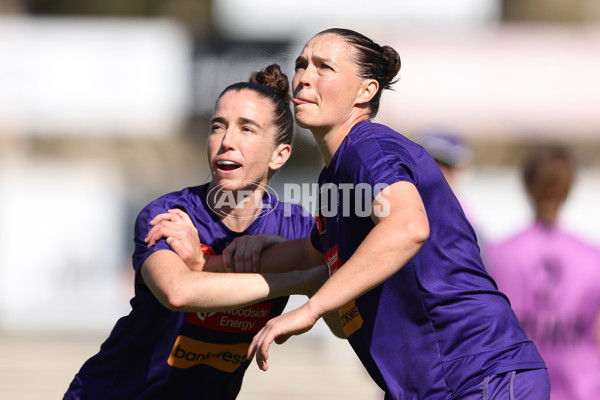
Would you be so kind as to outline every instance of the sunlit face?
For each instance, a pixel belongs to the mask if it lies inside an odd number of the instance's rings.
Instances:
[[[244,89],[240,91],[231,90],[223,94],[216,105],[211,121],[211,128],[207,146],[208,157],[212,176],[212,186],[220,185],[229,190],[237,190],[251,186],[250,182],[267,183],[269,170],[279,168],[275,161],[279,150],[274,141],[276,130],[273,121],[274,107],[271,101],[250,90]]]
[[[346,121],[352,111],[361,87],[362,80],[358,77],[356,65],[352,59],[355,49],[340,36],[328,33],[314,37],[307,43],[296,61],[295,74],[292,82],[294,98],[296,122],[301,126],[308,129],[319,128],[329,129],[338,126]]]

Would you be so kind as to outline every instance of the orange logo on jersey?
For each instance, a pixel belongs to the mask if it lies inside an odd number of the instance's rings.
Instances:
[[[348,304],[342,308],[338,310],[344,332],[347,338],[348,337],[358,330],[363,324],[363,320],[356,305],[355,301],[353,301]]]
[[[336,244],[335,246],[327,251],[325,255],[325,259],[328,267],[330,277],[343,265],[339,256],[338,245]]]
[[[193,367],[197,365],[207,365],[222,371],[230,373],[235,371],[246,359],[246,354],[249,347],[249,343],[226,344],[219,344],[204,342],[184,336],[179,336],[176,341],[168,360],[168,364],[173,367],[185,369]]]

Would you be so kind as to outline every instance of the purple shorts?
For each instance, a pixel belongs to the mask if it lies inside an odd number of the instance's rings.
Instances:
[[[503,373],[486,377],[481,383],[463,393],[458,399],[463,400],[519,400],[523,399],[532,400],[550,400],[550,383],[548,373],[546,369],[536,369],[534,370],[521,370]]]

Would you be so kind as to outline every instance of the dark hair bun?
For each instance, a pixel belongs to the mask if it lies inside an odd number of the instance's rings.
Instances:
[[[290,86],[288,78],[281,70],[280,66],[277,64],[272,64],[262,70],[254,73],[250,76],[249,82],[254,83],[271,88],[287,102],[291,101]]]
[[[395,82],[394,79],[400,70],[401,66],[401,60],[399,55],[397,51],[393,48],[389,46],[385,45],[381,47],[384,60],[385,70],[384,69],[385,89],[390,88],[391,84]]]

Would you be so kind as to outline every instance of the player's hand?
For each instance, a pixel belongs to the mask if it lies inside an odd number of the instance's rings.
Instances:
[[[225,269],[229,272],[258,272],[260,268],[260,258],[263,250],[277,243],[285,241],[285,239],[276,235],[266,235],[248,235],[235,238],[226,248],[223,252],[223,260]]]
[[[273,341],[278,344],[282,344],[294,335],[299,335],[306,332],[311,329],[320,317],[320,315],[312,310],[310,305],[307,303],[298,308],[268,321],[266,325],[256,334],[248,350],[247,357],[249,360],[256,355],[256,363],[261,370],[267,371],[268,367],[268,352],[270,345]]]
[[[162,238],[166,238],[167,243],[180,257],[191,270],[202,270],[206,262],[199,239],[198,232],[190,218],[184,211],[177,209],[170,209],[167,213],[163,213],[156,216],[150,223],[152,227],[147,236],[145,241],[149,247],[153,245]]]

